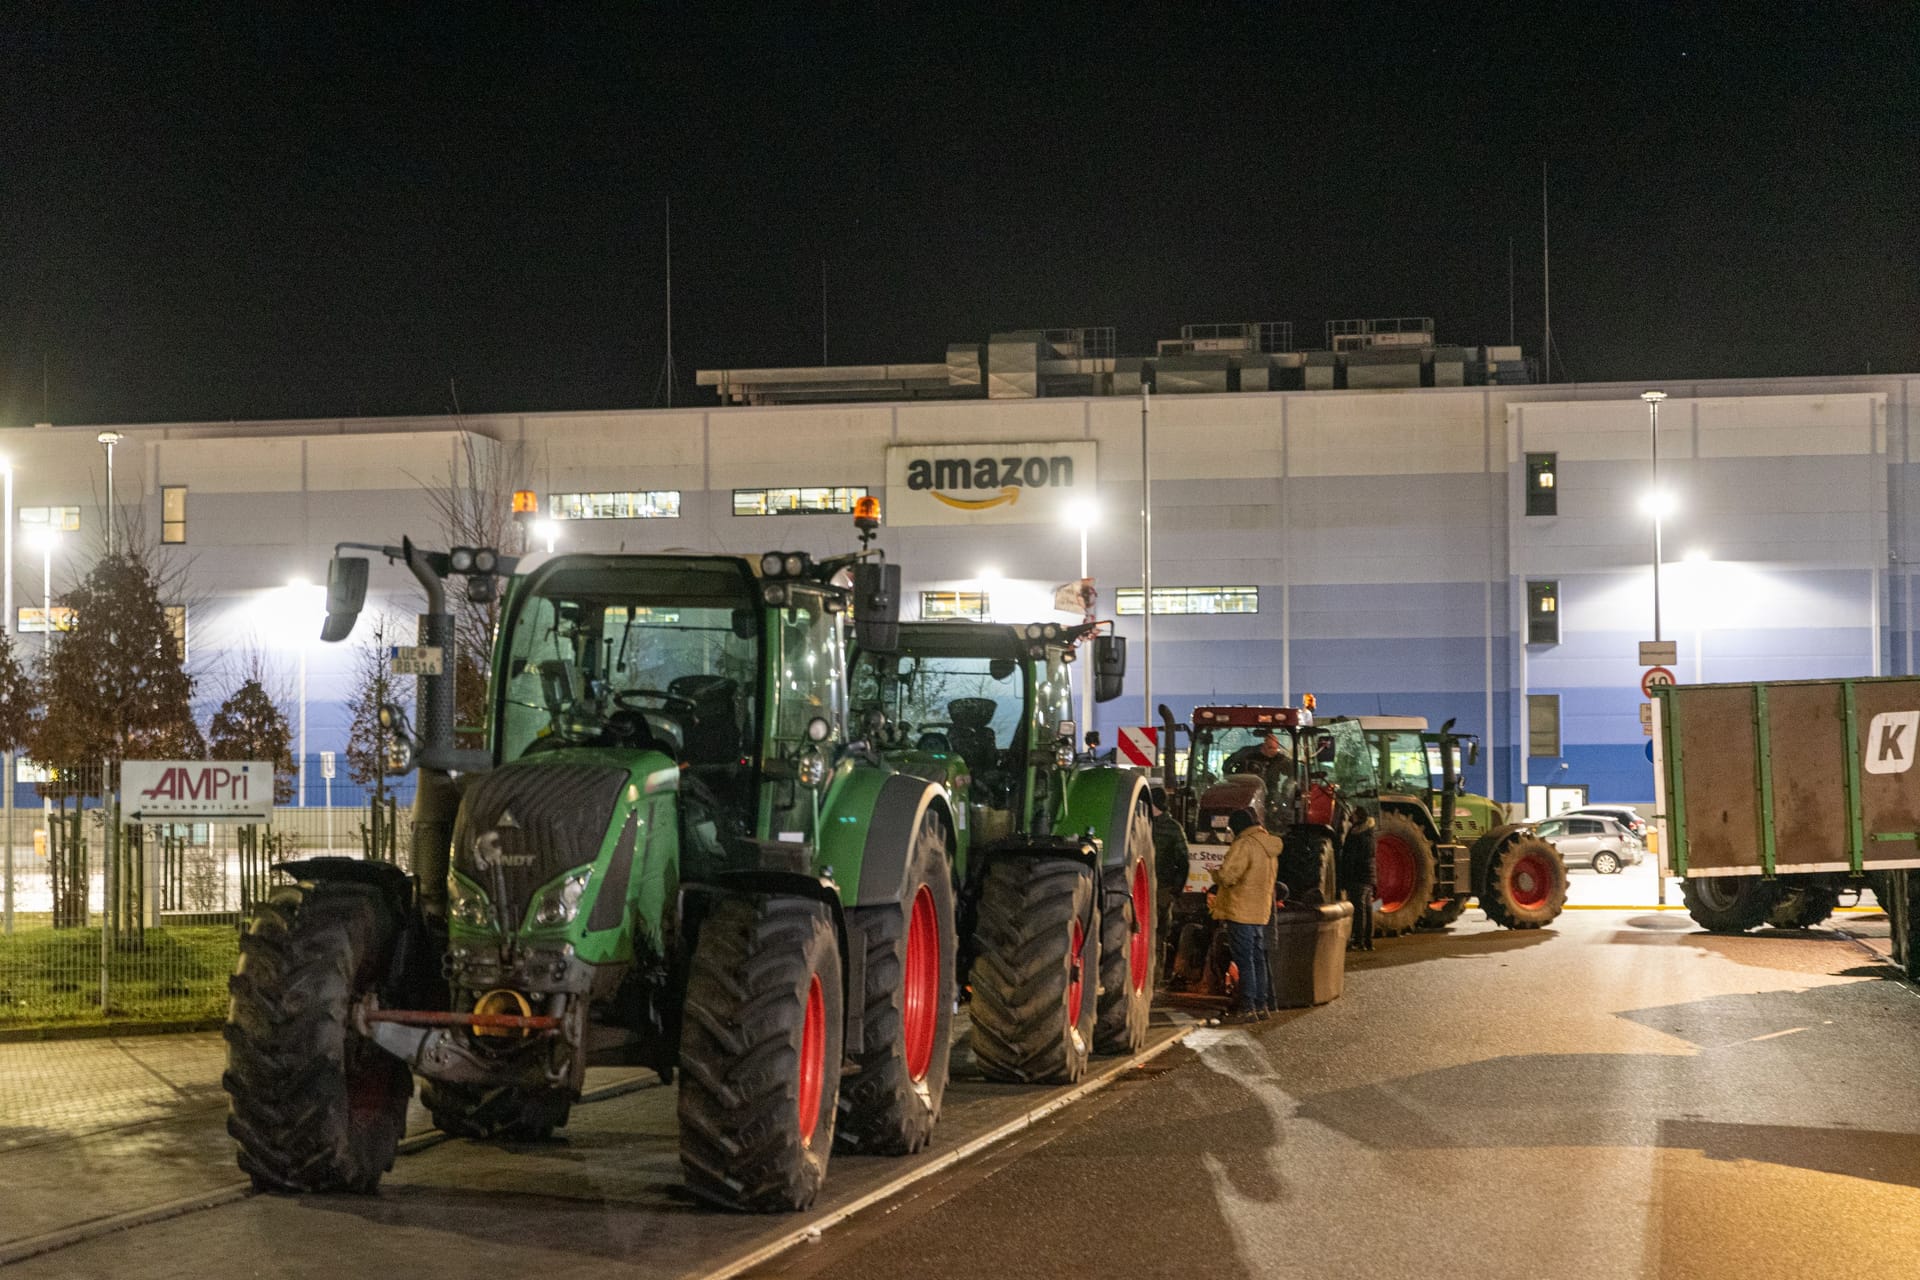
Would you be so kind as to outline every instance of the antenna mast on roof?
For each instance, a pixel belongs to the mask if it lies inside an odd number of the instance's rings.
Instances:
[[[1550,307],[1550,259],[1548,249],[1548,217],[1547,162],[1542,160],[1542,223],[1544,332],[1542,358],[1543,382],[1551,382],[1551,363],[1552,353]]]
[[[671,409],[674,379],[674,369],[672,339],[672,277],[671,254],[671,196],[666,199],[666,219],[665,240],[666,262],[665,301],[665,356],[660,376],[656,386],[656,401],[660,400],[663,386],[665,406]]]

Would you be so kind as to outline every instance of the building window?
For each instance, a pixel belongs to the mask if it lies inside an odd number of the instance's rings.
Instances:
[[[958,591],[922,591],[920,615],[923,620],[950,619],[988,619],[990,612],[990,601],[987,593]]]
[[[46,766],[38,764],[22,755],[15,755],[15,783],[43,784],[52,780],[52,771]]]
[[[550,516],[557,520],[632,519],[675,518],[680,517],[681,491],[621,491],[585,493],[557,493],[550,495]]]
[[[869,494],[865,486],[836,486],[747,489],[734,489],[733,494],[733,515],[738,516],[763,516],[805,514],[851,513],[856,500]]]
[[[186,540],[186,510],[187,488],[183,486],[163,486],[161,490],[162,512],[161,540],[163,544],[184,544]]]
[[[1558,608],[1558,585],[1556,581],[1536,581],[1527,583],[1528,606],[1527,644],[1551,645],[1560,643],[1560,616]]]
[[[1258,612],[1258,588],[1249,586],[1202,586],[1198,587],[1153,587],[1153,611],[1154,615],[1203,614],[1250,614]],[[1116,610],[1121,615],[1137,615],[1141,613],[1141,590],[1137,589],[1119,589],[1116,594]]]
[[[80,527],[80,509],[76,506],[24,507],[19,509],[19,521],[24,526],[50,527],[59,532],[77,532]]]
[[[1552,758],[1561,756],[1560,709],[1560,694],[1530,694],[1527,698],[1528,722],[1528,756]]]
[[[1557,455],[1553,453],[1528,453],[1526,457],[1526,515],[1530,517],[1539,516],[1553,516],[1557,514],[1557,491],[1556,487]]]
[[[17,610],[15,631],[19,633],[44,633],[48,631],[46,611],[39,607],[22,607]],[[53,631],[66,632],[72,630],[76,617],[75,611],[69,607],[57,606],[52,611]]]
[[[166,622],[176,642],[178,658],[183,662],[188,658],[188,612],[186,604],[162,606]]]

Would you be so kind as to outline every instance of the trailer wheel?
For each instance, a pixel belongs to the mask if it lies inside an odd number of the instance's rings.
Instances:
[[[988,864],[980,892],[975,962],[971,972],[972,1045],[977,1065],[988,1079],[1007,1082],[1073,1083],[1084,1074],[1091,1046],[1097,1002],[1099,927],[1094,868],[1073,860],[1044,857],[1005,857]]]
[[[1436,930],[1448,928],[1460,918],[1467,906],[1467,897],[1459,896],[1430,902],[1418,921],[1417,927],[1424,930]]]
[[[824,1178],[833,1137],[843,1047],[844,1013],[840,953],[834,925],[825,904],[798,897],[721,898],[702,923],[692,957],[681,1042],[678,1105],[681,1162],[689,1190],[722,1207],[759,1212],[798,1210],[812,1204]]]
[[[1401,814],[1383,813],[1378,820],[1375,842],[1376,864],[1375,935],[1403,934],[1413,929],[1431,901],[1435,871],[1434,855],[1428,841],[1417,825]]]
[[[1568,876],[1563,857],[1550,843],[1533,835],[1520,835],[1510,839],[1495,850],[1488,864],[1486,891],[1480,895],[1481,907],[1495,924],[1508,929],[1536,929],[1554,920],[1564,909],[1568,888]]]
[[[435,1126],[451,1136],[481,1139],[499,1138],[514,1141],[545,1141],[567,1123],[573,1098],[567,1090],[500,1087],[493,1088],[431,1080],[423,1085],[420,1098],[431,1114]]]
[[[1783,929],[1805,929],[1815,927],[1829,918],[1838,905],[1839,892],[1826,886],[1814,885],[1786,888],[1768,914],[1767,922],[1771,927]]]
[[[1702,928],[1719,933],[1743,933],[1764,923],[1775,905],[1779,892],[1778,885],[1755,876],[1689,878],[1682,881],[1682,896],[1690,915]]]
[[[925,1148],[937,1123],[949,1070],[952,1013],[956,997],[954,907],[945,823],[931,808],[921,821],[908,862],[907,883],[898,903],[858,909],[851,913],[865,942],[863,1039],[848,1055],[861,1068],[842,1089],[837,1140],[841,1149],[888,1155],[909,1154]]]
[[[229,982],[228,1063],[222,1082],[231,1102],[227,1128],[239,1146],[238,1162],[258,1190],[285,1193],[340,1191],[371,1193],[393,1163],[403,1131],[413,1081],[405,1064],[353,1031],[350,1009],[357,998],[378,988],[400,925],[380,891],[362,884],[321,882],[308,887],[282,887],[257,908],[242,939],[237,970]]]
[[[1096,1054],[1130,1054],[1145,1046],[1155,982],[1157,895],[1150,813],[1145,805],[1136,806],[1125,835],[1126,845],[1121,864],[1103,870],[1099,964],[1100,987],[1093,1040]]]

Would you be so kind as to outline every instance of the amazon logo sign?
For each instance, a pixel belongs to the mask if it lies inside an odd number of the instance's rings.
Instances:
[[[1092,494],[1096,486],[1096,443],[1081,440],[1068,442],[951,444],[891,447],[888,460],[888,522],[897,525],[955,525],[985,523],[1045,523],[1059,521],[1073,497]]]

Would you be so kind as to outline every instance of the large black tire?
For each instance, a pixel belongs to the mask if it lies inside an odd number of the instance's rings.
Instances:
[[[227,1128],[238,1145],[238,1162],[258,1190],[285,1193],[343,1191],[370,1193],[393,1163],[403,1133],[413,1080],[405,1064],[357,1034],[350,1024],[355,999],[378,988],[401,925],[387,899],[373,886],[322,882],[309,887],[281,887],[253,912],[229,986],[228,1063],[222,1082],[231,1102]]]
[[[1779,885],[1756,876],[1686,878],[1682,883],[1682,896],[1690,916],[1703,928],[1716,933],[1743,933],[1764,923],[1776,904],[1779,894]]]
[[[1792,886],[1785,889],[1767,916],[1767,923],[1774,928],[1789,929],[1803,929],[1815,927],[1828,919],[1839,904],[1839,891],[1822,885]]]
[[[986,870],[980,894],[971,985],[972,1045],[977,1066],[988,1079],[1007,1082],[1072,1083],[1084,1075],[1091,1047],[1097,1003],[1099,924],[1094,869],[1071,859],[1041,857],[1010,857],[993,860]]]
[[[862,1042],[849,1054],[861,1069],[843,1087],[836,1140],[841,1148],[872,1154],[909,1154],[925,1148],[937,1122],[949,1073],[952,1016],[956,998],[954,905],[946,828],[938,812],[929,809],[915,835],[901,902],[851,912],[865,945]]]
[[[843,1051],[844,1001],[839,943],[826,905],[799,897],[721,898],[702,921],[691,963],[679,1060],[678,1112],[681,1162],[689,1190],[721,1207],[756,1212],[796,1211],[812,1204],[823,1182],[832,1145]]]
[[[1150,812],[1144,804],[1137,806],[1123,836],[1125,843],[1121,862],[1103,869],[1099,963],[1100,986],[1093,1037],[1094,1052],[1101,1054],[1131,1054],[1146,1045],[1151,1005],[1156,985],[1158,894]]]
[[[1415,928],[1432,897],[1435,871],[1434,853],[1425,835],[1413,821],[1397,813],[1383,813],[1378,819],[1375,839],[1376,883],[1374,926],[1376,936],[1391,936],[1405,933]]]
[[[1537,929],[1553,921],[1564,909],[1570,881],[1563,857],[1554,846],[1537,836],[1521,835],[1506,840],[1493,853],[1487,865],[1485,889],[1478,895],[1481,908],[1496,925],[1514,930]]]
[[[1459,919],[1466,909],[1468,900],[1463,896],[1431,901],[1418,921],[1417,927],[1424,930],[1436,930],[1448,928]]]
[[[432,1081],[424,1083],[421,1096],[437,1127],[451,1136],[516,1141],[545,1141],[567,1123],[573,1098],[569,1090],[490,1087]]]
[[[1207,960],[1211,937],[1210,926],[1192,921],[1180,928],[1177,939],[1174,978],[1180,985],[1179,990],[1191,993],[1205,992]]]

